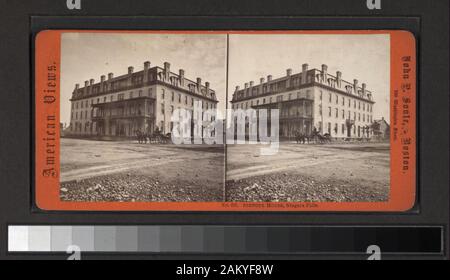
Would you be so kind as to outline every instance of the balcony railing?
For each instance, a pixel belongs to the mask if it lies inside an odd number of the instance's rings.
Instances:
[[[96,120],[115,119],[134,118],[153,118],[155,117],[151,114],[134,114],[124,113],[122,114],[101,114],[92,116],[91,120]]]

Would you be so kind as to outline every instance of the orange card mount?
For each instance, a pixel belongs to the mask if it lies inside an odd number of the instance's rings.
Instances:
[[[39,32],[35,39],[35,199],[37,208],[48,211],[170,211],[303,212],[402,212],[411,210],[416,204],[416,122],[416,39],[410,32],[386,30],[368,31],[343,30],[339,31],[123,31],[50,30]],[[303,196],[296,195],[284,200],[285,194],[279,194],[276,199],[264,198],[267,194],[263,185],[253,182],[248,178],[238,179],[241,173],[233,170],[233,147],[222,150],[225,168],[210,172],[215,178],[199,178],[190,168],[197,165],[177,156],[170,144],[162,144],[163,131],[168,123],[161,123],[157,117],[144,116],[145,130],[150,131],[142,140],[151,144],[138,143],[138,137],[144,132],[132,125],[141,125],[131,121],[114,119],[114,112],[121,110],[123,116],[152,113],[157,114],[169,111],[171,102],[188,103],[188,94],[195,91],[226,95],[211,90],[205,80],[190,78],[188,69],[178,71],[170,70],[170,63],[160,63],[167,58],[149,57],[153,64],[144,64],[143,70],[136,71],[131,67],[122,76],[104,75],[109,71],[121,72],[117,68],[105,66],[97,70],[90,68],[79,78],[88,79],[87,75],[102,75],[99,84],[88,80],[83,89],[77,84],[74,95],[71,91],[66,108],[62,108],[62,98],[65,94],[62,84],[66,65],[77,63],[77,59],[62,57],[62,46],[70,48],[70,44],[61,44],[66,33],[75,38],[88,34],[109,35],[125,35],[186,36],[215,36],[224,38],[227,47],[233,48],[233,36],[291,36],[303,35],[320,36],[383,35],[388,38],[388,58],[390,69],[387,94],[389,115],[384,118],[373,116],[370,104],[356,111],[358,101],[369,101],[365,87],[355,81],[342,88],[343,106],[337,97],[336,105],[320,106],[320,113],[327,117],[335,114],[335,106],[342,106],[336,108],[339,118],[355,122],[349,128],[333,122],[313,120],[303,126],[310,135],[329,132],[333,140],[331,144],[325,143],[296,144],[294,139],[287,139],[284,145],[294,149],[317,149],[318,156],[332,149],[344,151],[353,148],[363,150],[383,137],[388,137],[387,159],[383,161],[389,171],[383,180],[388,182],[387,198],[378,200],[345,199],[345,190],[338,186],[331,189],[341,195],[339,199],[314,199],[314,193]],[[298,73],[298,77],[311,77],[310,83],[323,83],[317,87],[326,91],[332,91],[339,76],[326,74],[327,68],[319,67]],[[132,162],[131,152],[125,155],[126,159],[123,163],[113,154],[97,155],[99,147],[105,148],[111,146],[113,151],[122,152],[129,145],[141,152],[136,155],[138,161]],[[182,155],[196,157],[202,171],[208,172],[208,164],[202,165],[201,161],[209,162],[213,160],[206,149],[197,155],[193,149],[178,148]],[[242,200],[237,195],[233,200],[229,200],[228,178],[236,175],[236,182],[252,182],[240,189]],[[223,101],[229,108],[239,103],[239,95],[232,99],[234,88],[240,80],[228,81],[228,99]],[[318,100],[319,96],[315,95],[310,102],[313,114],[319,114]],[[122,87],[120,77],[128,77],[131,84],[124,85],[125,98],[115,87]],[[171,95],[172,90],[176,92],[174,83],[185,83],[186,89],[180,89],[180,97]],[[91,152],[75,148],[79,140],[95,149]],[[166,190],[172,197],[148,194],[147,189],[158,191]],[[179,173],[170,166],[158,165],[160,159],[180,166]],[[365,127],[357,127],[358,118],[362,122],[363,115],[367,124],[367,137],[363,136]],[[90,168],[91,173],[75,178],[80,167]],[[227,56],[229,68],[224,68],[224,77],[237,61]],[[134,83],[148,83],[149,87],[143,91],[133,87]],[[83,95],[86,89],[94,97],[84,104]],[[260,192],[257,199],[251,200],[246,192]],[[126,54],[117,52],[111,59],[122,60]],[[62,149],[62,142],[67,142],[73,155]],[[287,72],[287,76],[292,75],[291,86],[295,83],[296,71]],[[270,76],[267,80],[261,79],[261,87],[274,81]],[[112,166],[104,165],[101,158],[118,163]],[[372,163],[362,160],[363,168],[373,168]],[[198,179],[186,183],[183,176],[191,176]],[[328,95],[320,95],[321,102],[329,102]],[[139,162],[150,166],[145,170],[139,170]],[[214,97],[203,98],[215,107]],[[211,186],[221,180],[221,186],[215,191]],[[256,169],[256,165],[244,164],[242,168]],[[92,134],[81,137],[77,137],[76,131]],[[102,119],[108,110],[112,112],[108,120]],[[157,176],[146,181],[153,171],[148,170],[155,170]],[[210,198],[203,200],[199,196],[211,193]],[[239,90],[255,87],[253,82]],[[169,89],[161,96],[160,87]],[[177,175],[180,186],[172,182]],[[133,101],[133,107],[128,108],[128,99]],[[292,173],[287,168],[281,176]],[[205,184],[196,191],[196,184]],[[290,67],[295,67],[306,61],[301,61]],[[280,134],[286,133],[281,124]],[[300,79],[298,83],[300,90],[303,84]],[[347,73],[356,77],[360,73]],[[347,105],[351,109],[347,118]],[[131,53],[130,60],[137,61]],[[142,188],[132,188],[142,183]],[[137,192],[127,192],[128,187]],[[146,78],[155,80],[154,85]],[[101,47],[96,54],[103,53]],[[85,161],[78,159],[86,155]],[[109,47],[104,45],[105,54]],[[152,93],[151,85],[157,91]],[[169,180],[170,184],[165,185],[165,180]],[[354,112],[363,113],[359,117]],[[132,46],[139,48],[139,43]],[[264,164],[271,164],[269,159]],[[96,137],[102,133],[104,137]],[[113,96],[112,92],[120,93]],[[153,156],[145,157],[146,153]]]

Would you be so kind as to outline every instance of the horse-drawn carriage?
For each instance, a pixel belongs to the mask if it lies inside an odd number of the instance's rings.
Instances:
[[[307,134],[299,132],[296,133],[295,137],[297,144],[307,144],[311,143],[320,144],[330,143],[332,142],[332,138],[330,134],[329,133],[323,134],[323,135],[316,131],[312,131],[314,132],[311,134]]]
[[[135,133],[139,144],[147,144],[147,142],[150,144],[167,144],[171,143],[171,135],[170,133],[166,134],[161,133],[158,129],[153,133],[152,134],[140,131],[141,130],[136,130]]]

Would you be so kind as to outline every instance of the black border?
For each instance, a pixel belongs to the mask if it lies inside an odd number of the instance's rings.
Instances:
[[[354,18],[344,17],[340,18],[316,17],[274,17],[269,19],[260,17],[236,17],[232,19],[224,17],[171,17],[157,18],[162,22],[153,26],[145,27],[154,17],[103,17],[49,17],[31,16],[31,62],[33,71],[32,88],[33,93],[31,103],[33,115],[31,115],[30,122],[33,137],[35,131],[34,116],[35,112],[34,61],[35,40],[38,33],[44,30],[96,30],[100,29],[111,30],[227,30],[227,24],[242,23],[234,30],[252,30],[346,30],[350,29],[361,30],[406,30],[413,34],[416,40],[416,56],[418,61],[420,50],[419,51],[420,18],[389,18],[389,28],[384,27],[386,23],[380,23],[378,18]],[[305,211],[289,212],[256,210],[252,211],[180,211],[176,210],[170,211],[158,211],[154,210],[142,211],[137,210],[129,211],[70,211],[71,213],[86,214],[108,213],[115,214],[156,214],[160,213],[175,214],[195,214],[199,213],[233,215],[270,214],[281,216],[286,215],[304,215],[331,214],[342,215],[346,214],[363,215],[374,215],[378,214],[395,215],[407,215],[418,214],[420,209],[419,158],[418,142],[416,148],[417,159],[416,186],[416,195],[413,207],[407,211],[402,212],[398,211],[379,212],[375,211],[341,211],[337,212],[327,211],[315,211],[309,212]],[[32,182],[31,191],[32,195],[31,202],[32,212],[53,213],[66,213],[68,211],[40,209],[37,205],[35,197],[35,171],[34,164],[35,150],[35,139],[31,136],[32,161],[30,166]],[[199,24],[191,28],[180,29],[177,25],[170,28],[168,22],[178,21],[182,23],[195,21]],[[287,23],[298,22],[293,26],[276,25],[276,29],[267,29],[268,24],[273,27],[270,23],[274,19],[282,19]],[[209,25],[204,25],[203,20],[209,21],[213,18],[216,25],[214,29],[209,28]],[[316,23],[324,20],[328,22],[320,29],[315,28]],[[419,132],[419,118],[418,100],[416,108],[417,116],[416,127]],[[254,22],[251,29],[247,27],[248,21]],[[416,100],[419,99],[419,89],[417,85]],[[418,77],[419,67],[417,62],[416,72]],[[227,92],[226,99],[230,100]],[[416,135],[417,143],[420,139]],[[99,24],[103,28],[98,28]],[[355,28],[352,26],[360,26]]]
[[[70,224],[76,225],[89,224],[111,224],[156,225],[173,224],[266,225],[270,224],[299,225],[423,225],[444,226],[446,255],[448,259],[449,193],[449,113],[449,70],[448,9],[450,4],[445,0],[396,0],[382,0],[382,10],[367,10],[364,0],[287,0],[283,1],[261,0],[230,0],[226,1],[206,0],[181,1],[177,0],[157,0],[153,1],[133,0],[83,0],[82,11],[67,10],[64,0],[16,1],[0,0],[1,14],[0,37],[5,44],[0,45],[0,80],[2,99],[0,103],[0,142],[0,183],[0,258],[57,258],[57,256],[12,256],[6,252],[8,224],[45,225]],[[387,214],[383,213],[370,215],[349,213],[338,215],[332,213],[279,215],[251,213],[244,215],[226,215],[222,213],[186,213],[182,215],[171,213],[146,214],[124,213],[42,213],[30,212],[31,197],[29,191],[31,184],[30,171],[30,122],[32,105],[30,95],[32,78],[30,70],[31,52],[31,17],[63,17],[70,26],[59,26],[58,28],[78,28],[80,16],[98,17],[111,16],[127,16],[135,28],[149,29],[148,24],[139,24],[138,17],[151,16],[151,24],[160,24],[165,20],[170,29],[183,29],[201,27],[200,21],[212,29],[220,18],[232,21],[226,29],[236,29],[237,22],[244,22],[250,30],[260,21],[270,26],[286,25],[298,30],[298,17],[306,18],[317,30],[326,25],[322,17],[339,21],[346,17],[355,19],[365,17],[383,25],[383,29],[410,29],[403,26],[393,26],[391,18],[407,19],[416,17],[421,23],[417,38],[420,51],[418,59],[419,71],[417,76],[419,81],[418,116],[419,129],[418,146],[420,162],[418,166],[418,183],[422,188],[420,195],[420,213],[407,215]],[[199,256],[139,256],[122,254],[119,258],[172,259],[176,258],[193,259]],[[352,26],[347,29],[360,29],[364,22],[358,21]],[[113,256],[100,256],[92,255],[91,258],[118,258]],[[42,25],[42,30],[52,24],[53,19]],[[301,256],[283,256],[292,259],[309,258]],[[222,258],[215,256],[201,256],[200,258]],[[96,22],[96,28],[107,28]],[[342,23],[337,23],[334,28],[342,28]],[[251,256],[239,256],[238,259],[252,258]],[[428,258],[425,256],[415,256],[411,258]],[[265,259],[270,256],[258,257],[253,258]],[[319,18],[313,22],[311,17]]]

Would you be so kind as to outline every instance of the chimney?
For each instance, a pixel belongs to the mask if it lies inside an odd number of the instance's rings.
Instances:
[[[286,81],[286,87],[289,88],[290,88],[290,80],[291,82],[290,77],[292,74],[292,69],[287,69],[286,72],[286,74],[288,78]]]
[[[144,62],[144,71],[145,69],[147,72],[150,67],[151,63],[149,61],[145,61],[147,62]]]
[[[89,81],[85,81],[84,90],[84,94],[87,94],[88,92]]]
[[[170,74],[170,63],[166,62],[164,62],[164,72],[165,80],[169,80]]]
[[[164,62],[164,70],[166,74],[170,73],[170,63],[168,62]]]
[[[110,80],[112,80],[114,76],[114,74],[112,73],[108,73],[108,78],[106,86],[106,91],[110,90],[111,88],[112,90],[112,84]]]
[[[254,82],[252,81],[250,81],[250,87],[253,87],[254,86]]]
[[[128,68],[128,73],[129,77],[127,79],[127,86],[132,86],[132,78],[131,74],[133,73],[134,69],[135,68],[131,66],[129,67]]]
[[[179,69],[179,74],[180,84],[183,88],[184,84],[184,79],[185,71],[183,69]]]
[[[272,81],[272,75],[268,75],[267,77],[267,81],[270,82]]]
[[[336,78],[337,86],[340,87],[341,87],[342,76],[342,72],[338,71],[336,73]]]
[[[307,82],[307,74],[309,65],[307,64],[303,64],[302,67],[302,84],[306,84]]]
[[[235,87],[235,92],[239,91],[240,87],[238,86]]]
[[[328,77],[327,73],[328,67],[327,65],[323,64],[322,67],[322,81],[325,82],[326,82]]]
[[[78,90],[79,89],[79,85],[78,82],[75,86],[75,90]]]
[[[354,79],[354,90],[355,94],[358,94],[358,80],[356,79]]]
[[[362,91],[365,96],[366,93],[366,88],[367,86],[364,82],[362,85]]]
[[[129,68],[128,66],[128,74],[132,74],[134,70],[134,67],[130,66]]]
[[[263,92],[263,86],[265,79],[264,78],[260,78],[259,95],[260,94],[264,93]]]
[[[248,83],[245,83],[244,86],[245,89],[249,88],[248,87]]]
[[[95,81],[94,79],[90,79],[89,84],[89,91],[88,89],[89,93],[92,93],[93,90],[92,87]]]
[[[209,82],[205,82],[206,92],[207,96],[209,94],[210,84]]]
[[[198,93],[201,93],[201,82],[202,82],[201,78],[198,77],[197,80],[197,85]]]
[[[147,62],[144,62],[143,80],[144,83],[147,83],[149,79],[148,78],[148,73],[150,66],[151,65],[149,61],[145,61]]]
[[[170,63],[166,62],[164,62],[164,70],[168,72],[170,71]]]
[[[106,77],[107,76],[103,75],[100,77],[100,92],[103,92],[104,90],[104,85]]]

